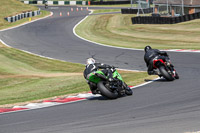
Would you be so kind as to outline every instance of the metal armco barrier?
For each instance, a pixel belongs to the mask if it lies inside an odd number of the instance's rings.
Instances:
[[[138,13],[138,9],[134,8],[136,9],[132,8],[123,8],[122,10],[121,8],[121,13],[124,14],[137,14]],[[143,13],[143,12],[146,14],[149,13],[153,13],[153,8],[147,8],[142,10],[144,11],[142,12],[141,8],[139,11],[139,13]]]
[[[40,8],[39,10],[30,12],[29,10],[29,12],[25,12],[14,16],[4,18],[6,19],[4,20],[7,20],[9,22],[15,22],[24,18],[26,18],[34,16],[40,15]]]
[[[134,17],[130,18],[132,19],[132,24],[174,24],[188,21],[196,19],[200,19],[200,12],[196,12],[198,13],[189,14],[177,17],[168,17],[152,16],[144,16]]]

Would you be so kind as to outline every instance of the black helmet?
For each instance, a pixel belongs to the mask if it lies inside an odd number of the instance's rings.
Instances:
[[[145,53],[146,52],[151,49],[152,49],[151,46],[146,46],[144,49]]]

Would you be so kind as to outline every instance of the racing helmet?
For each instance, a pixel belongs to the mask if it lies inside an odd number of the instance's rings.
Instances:
[[[144,49],[145,53],[146,52],[151,49],[152,49],[151,46],[146,46]]]
[[[88,58],[86,61],[86,63],[87,65],[92,64],[96,63],[95,62],[95,59],[92,58]]]

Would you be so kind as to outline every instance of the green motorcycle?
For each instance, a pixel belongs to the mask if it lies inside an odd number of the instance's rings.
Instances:
[[[115,68],[115,67],[112,66],[112,67],[106,69],[112,69],[113,77],[114,80],[112,81],[110,81],[106,75],[100,70],[93,72],[88,75],[86,79],[88,80],[90,85],[91,85],[93,89],[96,89],[97,94],[100,94],[105,97],[109,99],[115,99],[126,94],[127,95],[132,95],[132,89],[130,89],[123,80],[121,76]]]

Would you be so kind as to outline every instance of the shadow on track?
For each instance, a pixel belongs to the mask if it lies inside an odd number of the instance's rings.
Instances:
[[[101,96],[97,97],[94,97],[87,100],[89,100],[94,101],[92,100],[104,101],[109,100],[107,101],[117,100],[115,99],[109,99],[105,97]],[[126,98],[124,97],[130,97],[126,95],[123,96],[121,96],[116,99]]]

